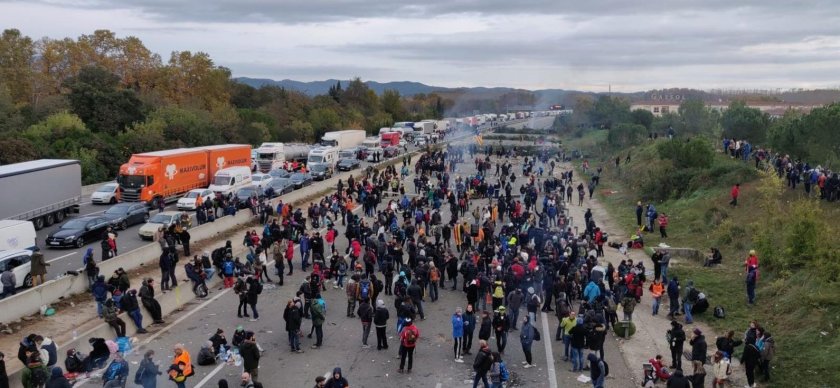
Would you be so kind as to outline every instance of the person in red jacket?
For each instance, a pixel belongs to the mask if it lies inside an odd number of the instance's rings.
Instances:
[[[733,187],[731,191],[731,197],[732,199],[729,204],[732,206],[737,206],[737,203],[738,197],[740,193],[740,185],[741,184],[737,183]]]
[[[669,221],[667,215],[663,212],[664,213],[660,213],[658,220],[660,233],[663,239],[668,237],[666,229]]]
[[[401,373],[411,373],[413,362],[413,355],[417,341],[419,340],[420,334],[419,330],[413,323],[411,318],[406,318],[404,322],[404,326],[400,334],[401,345],[400,350],[400,364],[398,372]],[[408,361],[408,367],[406,371],[405,367],[406,358]]]
[[[749,255],[745,261],[745,274],[749,272],[750,267],[755,267],[756,269],[756,281],[758,278],[758,270],[759,262],[756,251],[754,250],[750,250]]]
[[[656,355],[656,357],[648,360],[654,370],[655,375],[658,379],[664,382],[668,380],[671,376],[667,369],[663,366],[662,361],[662,355]]]

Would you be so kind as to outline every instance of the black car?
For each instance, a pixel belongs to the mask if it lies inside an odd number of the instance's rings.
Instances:
[[[332,177],[332,168],[328,166],[324,165],[315,165],[310,168],[310,173],[313,180],[318,181],[327,179]]]
[[[49,234],[46,240],[47,247],[75,247],[80,248],[89,242],[100,240],[104,237],[105,232],[110,224],[107,218],[100,216],[85,216],[70,220],[63,224],[60,229]]]
[[[125,230],[128,227],[137,224],[147,222],[150,216],[148,207],[142,203],[121,203],[112,206],[102,214],[115,229]]]
[[[338,163],[336,168],[340,171],[349,171],[360,167],[360,161],[356,159],[341,159]]]
[[[239,202],[238,208],[242,209],[249,207],[249,199],[253,196],[259,199],[264,195],[262,189],[256,186],[250,186],[239,189],[236,193]]]
[[[298,172],[291,175],[290,179],[296,189],[306,186],[311,185],[313,181],[312,176],[308,173],[302,173]]]
[[[291,192],[295,189],[292,183],[289,178],[275,178],[269,182],[268,186],[272,188],[277,195],[287,194]]]

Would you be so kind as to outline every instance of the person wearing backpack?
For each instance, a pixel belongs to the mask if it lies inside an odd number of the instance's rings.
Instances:
[[[312,324],[316,337],[316,343],[310,348],[317,349],[321,347],[323,342],[323,328],[322,326],[325,320],[326,311],[326,307],[321,296],[321,294],[316,292],[315,299],[310,302],[310,308]]]
[[[526,360],[523,368],[527,369],[537,366],[533,364],[531,348],[534,341],[539,341],[541,340],[539,331],[532,325],[528,316],[525,316],[523,322],[520,332],[520,340]]]
[[[483,339],[479,341],[479,350],[473,364],[473,370],[475,373],[473,381],[473,388],[477,388],[479,380],[480,382],[481,380],[485,388],[489,388],[490,386],[488,382],[487,375],[493,364],[493,357],[490,351],[488,343]]]
[[[112,361],[106,368],[102,376],[103,384],[103,388],[120,388],[124,386],[127,380],[129,372],[129,365],[120,352],[116,352]]]
[[[224,278],[223,281],[224,288],[230,288],[234,286],[235,280],[235,264],[230,256],[226,256],[222,263],[222,267],[221,271]]]
[[[366,275],[362,275],[361,281],[359,281],[356,293],[356,299],[359,303],[363,300],[370,300],[374,295],[373,285]]]
[[[413,362],[413,357],[416,344],[420,336],[420,332],[414,324],[411,318],[406,318],[404,321],[404,325],[400,334],[401,345],[400,350],[400,364],[398,372],[401,373],[411,373]],[[406,361],[408,359],[408,368],[404,370]]]
[[[608,377],[609,370],[607,364],[604,360],[599,358],[596,354],[590,353],[587,357],[590,364],[590,377],[594,388],[604,388],[604,382],[607,375]]]
[[[157,376],[162,374],[157,363],[153,360],[154,352],[153,350],[148,350],[144,355],[143,359],[138,367],[138,369],[135,374],[134,383],[143,387],[144,388],[156,388]]]
[[[503,383],[509,380],[509,372],[501,356],[498,352],[492,352],[493,363],[488,373],[491,388],[503,388]]]
[[[693,324],[692,312],[691,311],[694,304],[699,298],[699,292],[694,286],[693,280],[688,280],[685,290],[683,301],[683,308],[685,316],[685,324]]]

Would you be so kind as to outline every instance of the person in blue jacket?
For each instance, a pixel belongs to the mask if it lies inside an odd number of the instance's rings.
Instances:
[[[463,347],[464,325],[464,319],[462,310],[459,306],[456,310],[451,319],[452,325],[452,330],[454,342],[454,352],[455,362],[463,363],[463,353],[462,355]]]

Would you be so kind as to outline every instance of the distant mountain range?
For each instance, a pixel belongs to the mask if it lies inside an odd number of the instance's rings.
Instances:
[[[434,92],[467,92],[472,91],[483,94],[489,92],[502,93],[516,91],[526,91],[521,89],[507,88],[502,87],[496,88],[477,87],[469,88],[455,88],[432,86],[421,83],[408,81],[389,82],[383,83],[372,81],[363,82],[372,90],[381,95],[386,90],[395,90],[404,96],[409,96],[422,93],[428,94]],[[340,81],[344,87],[352,81],[344,80],[330,79],[322,81],[315,81],[307,82],[285,79],[280,81],[269,79],[258,78],[238,77],[235,81],[258,88],[262,86],[269,85],[276,86],[299,91],[308,95],[313,95],[326,94],[331,86],[333,86]]]
[[[583,95],[597,96],[605,93],[558,89],[529,90],[504,87],[466,87],[456,88],[426,85],[422,83],[409,81],[389,82],[364,81],[369,88],[380,95],[386,90],[395,90],[403,96],[410,96],[418,94],[438,93],[446,97],[493,98],[510,93],[520,93],[533,94],[540,107],[555,104],[572,105],[576,97]],[[695,89],[673,88],[660,90],[643,91],[628,93],[610,93],[614,96],[619,96],[635,101],[648,99],[652,94],[678,94],[685,97],[698,98],[707,101],[728,101],[734,99],[777,101],[805,104],[825,104],[840,100],[840,90],[833,89],[813,90],[720,90],[704,91]],[[261,78],[238,77],[233,80],[257,88],[267,85],[272,85],[298,91],[311,96],[327,94],[330,87],[340,81],[336,79],[306,82],[286,79],[280,81]],[[351,80],[340,80],[343,86],[349,84]]]

